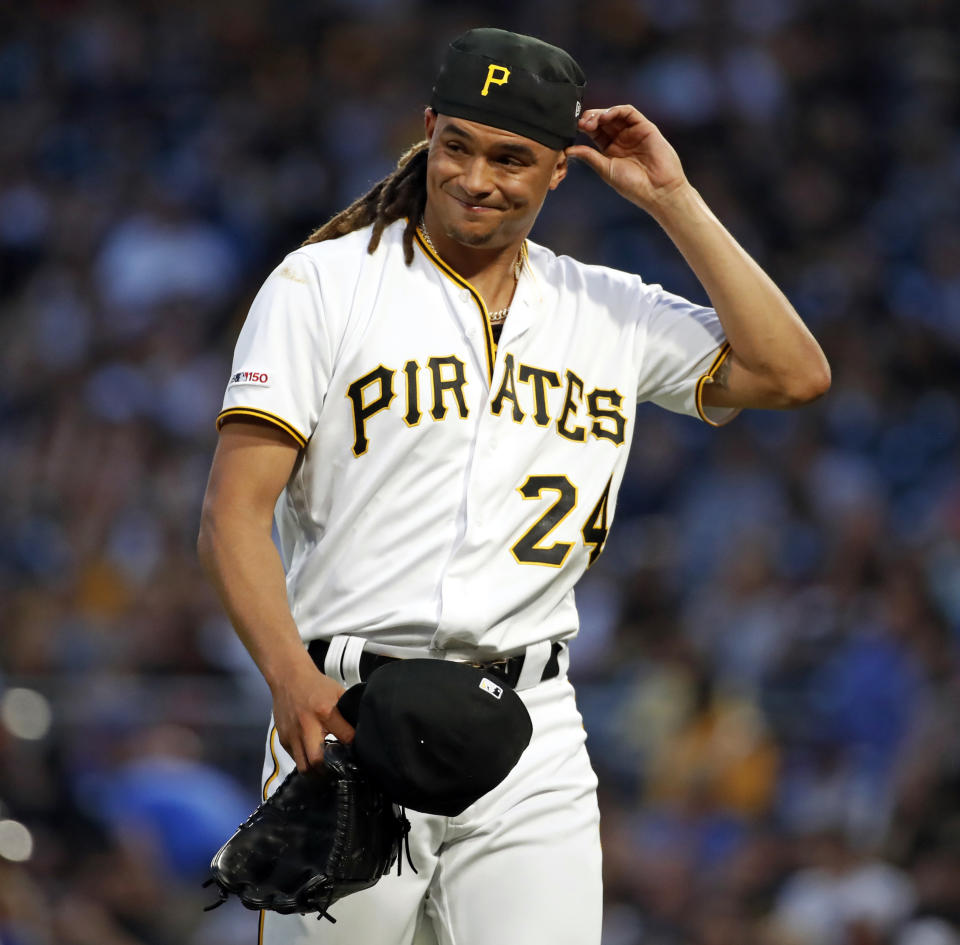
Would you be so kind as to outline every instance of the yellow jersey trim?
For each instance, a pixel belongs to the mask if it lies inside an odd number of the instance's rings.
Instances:
[[[288,433],[302,447],[307,446],[307,438],[286,421],[279,417],[266,411],[249,407],[237,407],[223,410],[217,418],[216,425],[218,432],[222,427],[224,419],[231,416],[245,415],[268,421]]]
[[[262,792],[262,800],[266,801],[270,785],[278,777],[280,766],[279,761],[275,750],[276,726],[271,726],[268,742],[270,751],[274,766],[273,770],[264,784]],[[265,915],[265,911],[261,910],[259,914],[258,931],[258,945],[263,945],[263,939]]]
[[[275,747],[275,740],[278,733],[275,724],[271,729],[268,742],[272,759],[274,764],[274,767],[272,772],[265,782],[263,787],[262,798],[263,802],[267,800],[269,788],[279,774],[280,766]]]
[[[697,412],[700,418],[709,425],[715,427],[723,426],[737,414],[735,413],[722,422],[717,422],[709,418],[704,411],[702,400],[703,389],[706,384],[711,382],[719,368],[730,354],[731,348],[729,342],[724,342],[707,372],[698,379],[695,394],[695,403]]]
[[[426,242],[419,227],[416,227],[417,242],[429,260],[454,283],[470,292],[481,312],[483,320],[488,370],[488,380],[492,383],[496,353],[496,344],[494,340],[486,306],[480,294],[472,284],[457,273],[432,251]]]

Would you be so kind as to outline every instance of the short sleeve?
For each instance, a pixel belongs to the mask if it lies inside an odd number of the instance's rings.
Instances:
[[[219,429],[227,417],[249,416],[268,421],[286,431],[301,446],[305,446],[315,428],[332,371],[331,345],[328,335],[319,276],[311,260],[303,254],[295,252],[289,255],[266,280],[253,302],[236,344],[232,367],[217,425]]]
[[[642,321],[640,335],[640,370],[637,393],[638,402],[649,401],[671,411],[698,417],[714,426],[722,425],[737,415],[739,408],[705,407],[702,402],[703,387],[710,382],[731,350],[714,309],[698,305],[664,290],[658,285],[643,285],[646,318]]]

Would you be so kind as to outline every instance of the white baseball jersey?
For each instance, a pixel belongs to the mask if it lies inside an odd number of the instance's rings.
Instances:
[[[494,343],[480,295],[418,239],[412,266],[404,262],[401,220],[386,229],[377,252],[367,254],[370,228],[293,251],[268,278],[253,304],[239,339],[220,418],[245,414],[269,420],[289,433],[304,449],[275,511],[292,613],[304,639],[356,634],[382,646],[427,647],[488,659],[515,653],[532,643],[570,638],[578,628],[573,586],[601,549],[614,512],[640,400],[720,424],[735,411],[704,409],[700,392],[729,350],[716,314],[623,272],[576,262],[527,241],[523,271],[498,345]]]

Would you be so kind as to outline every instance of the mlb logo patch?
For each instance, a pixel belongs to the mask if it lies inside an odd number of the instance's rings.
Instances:
[[[503,692],[502,687],[494,683],[490,680],[486,678],[482,678],[479,684],[479,687],[497,699],[501,699]]]
[[[266,372],[250,371],[239,371],[230,376],[229,386],[241,384],[252,384],[260,386],[269,386],[269,376]]]

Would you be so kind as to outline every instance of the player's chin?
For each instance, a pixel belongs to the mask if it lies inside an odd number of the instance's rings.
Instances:
[[[498,208],[484,208],[479,212],[461,205],[446,217],[444,229],[448,235],[462,245],[473,247],[497,247],[510,239],[517,226],[513,212]]]
[[[452,226],[448,232],[451,238],[463,245],[474,247],[480,247],[488,245],[494,240],[497,232],[497,228],[490,229],[485,231],[474,228],[463,227],[459,226]]]

